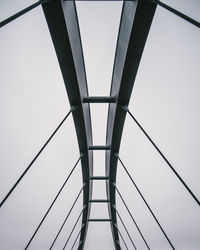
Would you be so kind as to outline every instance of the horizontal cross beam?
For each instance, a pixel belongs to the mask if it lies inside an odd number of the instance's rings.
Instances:
[[[112,220],[110,219],[89,219],[86,221],[91,222],[108,222]]]
[[[83,98],[83,103],[116,103],[116,97],[108,96],[88,96]]]
[[[109,180],[109,177],[107,176],[94,176],[90,177],[90,180]]]
[[[97,146],[89,146],[89,150],[110,150],[111,147],[109,146],[99,145],[95,145]]]
[[[94,200],[89,200],[89,202],[101,203],[110,202],[110,200],[102,199],[92,199]]]

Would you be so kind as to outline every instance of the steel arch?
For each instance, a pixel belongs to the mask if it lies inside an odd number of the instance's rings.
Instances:
[[[113,208],[115,204],[115,190],[112,183],[116,181],[117,160],[113,153],[118,153],[126,114],[120,106],[128,105],[134,82],[144,47],[153,17],[157,5],[143,0],[137,1],[124,1],[118,38],[110,96],[117,100],[114,102],[110,102],[109,107],[107,129],[106,144],[112,147],[106,150],[106,176],[110,176],[107,182],[107,195],[110,202],[108,205],[115,248],[120,250],[119,239],[119,234],[117,228],[116,210]],[[73,115],[79,146],[80,152],[86,154],[82,161],[82,166],[83,182],[88,184],[84,190],[83,203],[86,207],[83,213],[82,222],[82,230],[80,236],[79,249],[83,249],[85,241],[90,211],[90,203],[92,192],[92,183],[89,178],[93,176],[93,151],[89,149],[92,144],[92,136],[91,121],[89,103],[84,101],[84,98],[88,96],[86,77],[80,35],[75,4],[74,1],[59,1],[55,0],[43,4],[43,8],[57,55],[66,88],[71,106],[79,106],[73,113]]]
[[[79,107],[73,112],[73,116],[80,152],[86,154],[81,158],[82,168],[82,174],[83,182],[87,184],[83,191],[83,206],[86,206],[83,212],[82,221],[82,228],[80,236],[80,240],[79,249],[83,249],[87,230],[87,222],[90,212],[90,203],[88,202],[91,198],[92,190],[92,182],[89,181],[89,177],[93,175],[93,152],[89,150],[89,146],[92,145],[92,138],[91,121],[89,103],[83,103],[83,98],[88,95],[85,70],[82,49],[79,29],[75,4],[74,1],[60,1],[54,0],[42,5],[47,22],[54,45],[61,71],[63,77],[69,100],[71,106]]]
[[[106,152],[106,175],[110,177],[110,182],[107,182],[107,195],[110,200],[110,204],[108,204],[109,213],[111,218],[111,226],[116,249],[120,249],[120,246],[117,244],[119,241],[118,229],[114,226],[117,224],[117,219],[116,212],[114,208],[116,204],[115,187],[111,184],[116,182],[117,164],[117,158],[113,155],[119,152],[121,140],[126,113],[122,107],[123,106],[128,106],[132,90],[143,51],[156,8],[156,4],[145,0],[137,0],[135,1],[124,1],[116,50],[111,87],[110,96],[114,97],[117,99],[116,103],[110,103],[109,106],[107,128],[106,144],[111,146],[111,150]]]
[[[108,97],[94,97],[88,96],[86,77],[79,29],[76,9],[74,1],[66,0],[41,0],[18,12],[0,23],[0,28],[41,4],[43,8],[50,31],[57,55],[63,77],[71,106],[71,110],[66,117],[73,111],[73,115],[82,162],[82,174],[84,184],[82,190],[84,190],[83,201],[83,209],[80,216],[83,212],[82,225],[74,244],[75,244],[80,233],[79,249],[83,249],[87,231],[87,221],[110,221],[113,234],[114,243],[116,249],[120,249],[119,239],[119,235],[123,238],[118,228],[117,223],[115,200],[117,164],[117,159],[120,157],[115,157],[119,152],[124,123],[126,116],[126,111],[130,114],[137,124],[156,148],[158,148],[130,112],[127,107],[129,103],[130,97],[142,55],[145,44],[157,4],[194,25],[200,27],[198,22],[158,0],[128,0],[124,2],[121,21],[116,52],[110,96]],[[106,146],[96,146],[92,145],[92,135],[89,102],[97,103],[109,103],[109,111],[108,116]],[[106,150],[106,176],[93,176],[93,157],[92,150]],[[110,219],[90,219],[90,202],[108,202],[108,206],[110,215]],[[91,200],[92,192],[92,180],[106,180],[107,186],[107,200]],[[64,119],[33,160],[27,169],[29,168],[66,118]],[[178,177],[199,205],[198,200],[177,173],[173,170]],[[27,171],[23,173],[6,197],[7,198]],[[159,150],[158,150],[169,166],[171,165]],[[49,211],[48,209],[42,221],[42,223]],[[5,198],[1,204],[5,203]],[[38,231],[39,226],[34,234]],[[86,156],[83,159],[82,155]]]

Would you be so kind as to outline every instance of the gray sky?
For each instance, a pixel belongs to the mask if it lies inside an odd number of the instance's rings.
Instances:
[[[200,160],[198,150],[200,146],[199,77],[200,51],[200,34],[199,29],[158,7],[155,16],[133,90],[129,108],[151,136],[196,195],[200,199],[199,183],[200,169]],[[2,199],[9,189],[68,111],[69,106],[64,85],[46,23],[41,8],[39,7],[0,29],[0,66],[1,70],[0,79],[0,113],[1,117],[0,134],[0,198]],[[175,246],[179,250],[200,250],[200,212],[198,207],[131,119],[127,115],[122,141],[120,155]],[[23,249],[62,184],[78,158],[78,146],[71,116],[52,141],[37,160],[30,171],[0,211],[0,249],[4,250]],[[89,91],[89,95],[109,95],[117,35],[121,12],[122,2],[91,2],[79,1],[77,6]],[[30,249],[48,249],[82,185],[80,163],[75,172],[32,243]],[[117,184],[134,215],[152,250],[164,250],[170,248],[120,165],[118,169]],[[101,249],[114,249],[110,226],[106,223],[90,223],[85,248],[86,250]],[[91,105],[94,144],[105,144],[107,105]],[[196,0],[165,1],[195,19],[200,21],[200,2]],[[32,3],[33,1],[0,1],[0,21]],[[138,249],[146,249],[121,202],[117,197],[117,206]],[[61,249],[81,209],[82,200],[80,200],[56,244],[54,249]],[[94,175],[105,175],[105,158],[103,152],[94,152]],[[92,206],[91,217],[108,218],[107,207],[102,204]],[[95,182],[93,198],[105,198],[105,182]],[[131,243],[119,221],[119,227],[130,249],[132,249]],[[80,228],[80,222],[67,248],[71,246]]]

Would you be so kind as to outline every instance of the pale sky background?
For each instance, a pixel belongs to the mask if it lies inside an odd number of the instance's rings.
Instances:
[[[199,186],[200,166],[199,150],[200,146],[200,100],[199,96],[200,34],[199,29],[158,6],[151,28],[133,90],[129,108],[160,148],[168,159],[200,200],[200,190]],[[55,128],[69,110],[69,105],[64,85],[46,22],[41,7],[37,8],[0,29],[0,70],[0,113],[1,117],[0,132],[0,198],[2,199],[15,181],[26,167]],[[200,250],[200,209],[128,115],[127,117],[121,144],[120,156],[149,203],[177,250]],[[0,250],[17,250],[23,249],[79,156],[78,147],[73,121],[71,115],[54,138],[37,160],[23,180],[0,210]],[[106,2],[80,1],[76,3],[79,21],[89,90],[89,95],[109,95],[116,44],[122,5],[120,1]],[[44,250],[49,248],[82,185],[80,163],[69,182],[31,244],[30,249]],[[152,250],[160,250],[171,249],[119,163],[118,167],[117,184]],[[109,250],[114,249],[112,237],[109,223],[90,223],[85,246],[86,250],[100,249]],[[91,104],[93,136],[94,144],[105,144],[107,117],[107,104]],[[200,22],[200,0],[165,0],[164,1]],[[0,0],[0,21],[35,2],[21,0],[7,1]],[[122,203],[117,195],[117,207],[138,249],[145,249],[145,246]],[[78,215],[83,207],[81,197],[53,249],[62,249]],[[94,152],[94,175],[105,175],[105,158],[103,152]],[[91,217],[108,218],[107,206],[103,204],[92,204]],[[105,182],[94,181],[94,198],[105,198]],[[119,227],[129,248],[133,248],[120,222]],[[70,248],[80,228],[79,222],[66,250]]]

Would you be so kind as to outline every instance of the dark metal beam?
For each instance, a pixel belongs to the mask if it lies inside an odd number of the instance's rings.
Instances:
[[[61,1],[53,0],[42,5],[43,9],[54,45],[61,71],[65,85],[69,100],[71,106],[79,106],[73,113],[73,116],[80,152],[85,153],[85,157],[81,159],[82,167],[82,175],[84,183],[90,183],[83,189],[83,204],[87,204],[87,205],[83,212],[82,221],[82,225],[85,225],[82,230],[80,236],[80,243],[79,249],[83,249],[87,230],[87,219],[89,218],[90,208],[90,203],[87,202],[91,199],[92,186],[92,182],[89,181],[89,176],[93,176],[93,150],[88,151],[89,145],[92,145],[92,138],[91,121],[89,104],[82,102],[83,98],[88,95],[84,63],[79,29],[75,4],[74,1]]]
[[[90,180],[109,180],[109,177],[107,176],[94,176],[90,177]]]
[[[106,175],[110,177],[110,181],[107,185],[107,190],[108,198],[112,203],[108,204],[109,210],[109,214],[112,221],[111,225],[116,249],[121,249],[117,243],[119,241],[118,230],[114,225],[117,223],[116,212],[112,205],[115,205],[115,189],[111,182],[116,182],[117,160],[113,153],[119,151],[122,133],[126,114],[126,112],[121,109],[120,106],[128,105],[140,62],[147,37],[156,8],[156,4],[145,0],[136,0],[134,1],[126,1],[124,2],[120,26],[115,57],[110,96],[116,96],[117,100],[116,104],[113,103],[109,105],[106,144],[111,146],[111,150],[106,152]]]
[[[109,222],[112,220],[110,219],[89,219],[86,221],[91,222]]]
[[[84,103],[114,103],[116,102],[116,98],[111,96],[87,96],[88,97],[84,97],[83,100]]]
[[[95,145],[97,146],[89,146],[89,150],[110,150],[111,147],[109,146],[99,145]]]
[[[110,202],[110,200],[104,199],[93,199],[88,201],[91,203],[91,202],[96,203],[105,203]]]

